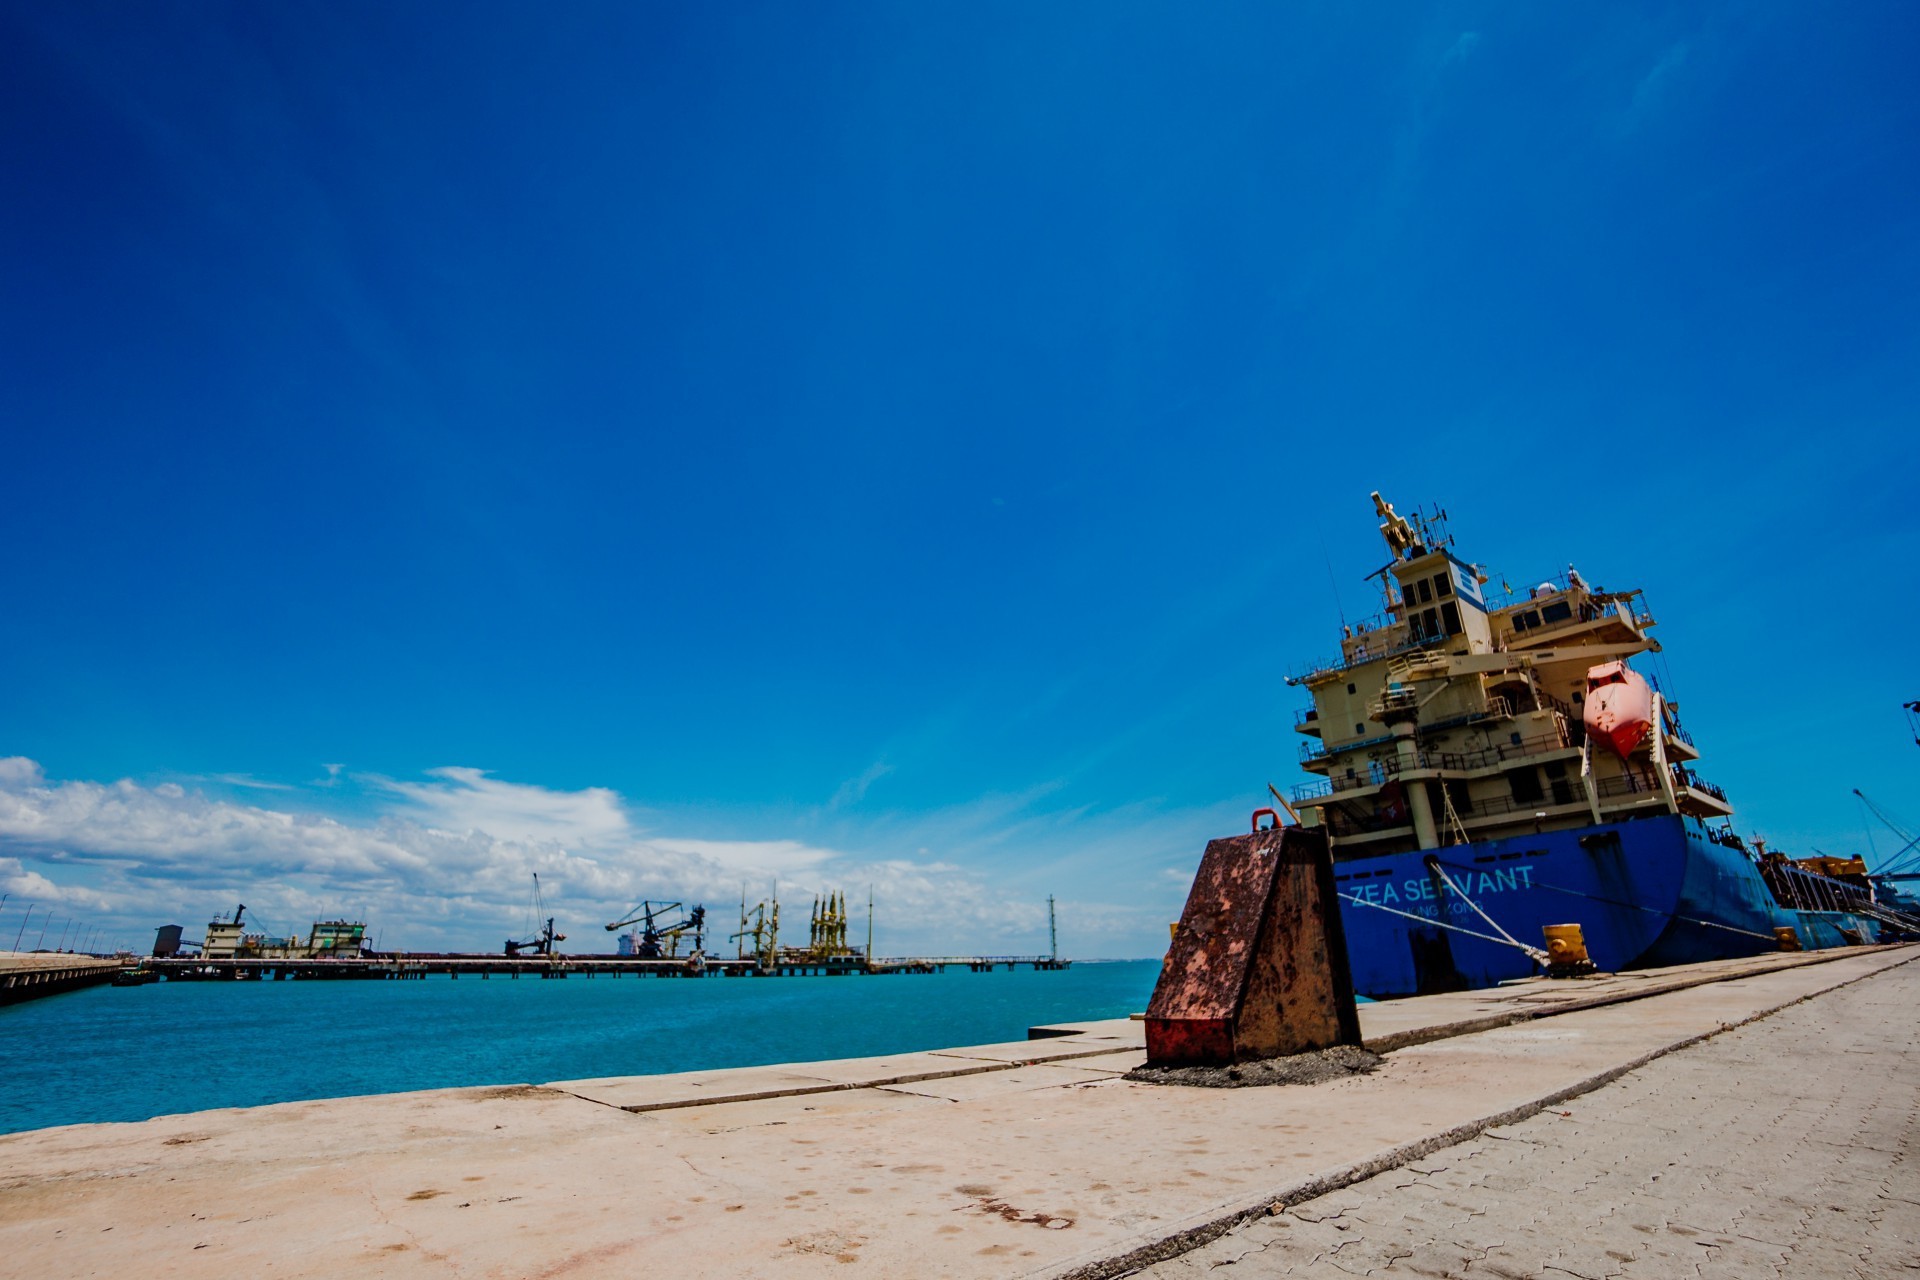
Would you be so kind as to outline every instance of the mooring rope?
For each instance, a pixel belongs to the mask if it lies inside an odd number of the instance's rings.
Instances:
[[[1533,950],[1508,937],[1498,937],[1482,933],[1432,918],[1386,906],[1345,892],[1338,892],[1337,896],[1354,904],[1384,911],[1428,925],[1461,933],[1474,938],[1505,945],[1513,946],[1533,956]]]
[[[1424,860],[1426,865],[1476,913],[1513,946],[1520,948],[1538,963],[1547,964],[1550,958],[1546,951],[1520,943],[1472,900],[1470,896],[1446,873],[1437,857],[1430,856]]]
[[[1602,897],[1598,895],[1554,885],[1538,880],[1529,880],[1529,887],[1546,889],[1584,898],[1605,904],[1632,909],[1710,928],[1716,928],[1770,941],[1776,940],[1772,933],[1762,933],[1717,922],[1682,915],[1678,913]],[[1438,865],[1453,865],[1454,869],[1471,872],[1472,868],[1461,867],[1456,864],[1439,864],[1439,859],[1432,859]]]

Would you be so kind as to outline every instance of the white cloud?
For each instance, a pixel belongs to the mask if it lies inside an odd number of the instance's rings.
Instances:
[[[655,837],[644,842],[645,847],[672,854],[689,855],[712,863],[726,871],[764,878],[771,875],[790,875],[817,870],[841,856],[830,850],[812,847],[793,840],[754,841],[727,841],[662,838]]]
[[[1030,953],[1045,946],[1046,870],[988,879],[984,872],[1012,841],[1056,849],[1078,812],[1038,816],[1026,810],[1033,797],[993,796],[940,814],[874,818],[849,834],[857,847],[920,850],[912,857],[865,854],[787,833],[759,840],[637,831],[619,794],[604,788],[563,791],[504,781],[475,768],[435,769],[423,781],[365,780],[380,810],[357,821],[292,808],[296,796],[245,803],[174,783],[47,781],[36,763],[17,757],[0,763],[0,877],[0,889],[15,893],[7,915],[24,901],[65,904],[111,923],[113,940],[144,948],[159,924],[180,923],[195,937],[203,921],[243,900],[265,930],[303,933],[310,920],[341,914],[367,919],[384,946],[417,950],[490,949],[529,926],[532,874],[577,951],[612,950],[600,927],[643,898],[707,903],[717,926],[708,944],[720,950],[741,893],[757,902],[778,882],[789,937],[804,936],[806,905],[813,895],[842,890],[857,905],[871,888],[877,903],[877,942],[884,954]],[[1084,903],[1062,893],[1062,936],[1091,944],[1095,933],[1149,935],[1168,908]],[[1095,834],[1096,847],[1046,855],[1064,870],[1084,859],[1091,880],[1108,885],[1123,843]],[[314,802],[340,794],[319,787],[304,794]],[[1126,944],[1110,941],[1098,953],[1125,954]],[[864,912],[856,907],[854,933],[865,935]]]
[[[616,793],[603,787],[571,792],[501,781],[476,768],[446,767],[428,771],[438,782],[421,784],[374,778],[374,783],[406,800],[409,813],[424,824],[456,832],[482,832],[503,840],[597,846],[629,837],[629,821]]]
[[[242,773],[223,773],[206,776],[205,781],[242,789],[276,791],[293,791],[298,789],[289,784],[261,779]]]
[[[855,778],[849,779],[840,786],[830,800],[828,806],[830,810],[837,810],[847,806],[857,804],[864,799],[871,786],[881,778],[893,771],[893,765],[877,761]]]
[[[83,907],[99,911],[111,910],[111,903],[101,895],[85,887],[57,885],[38,872],[27,869],[18,858],[0,857],[0,891],[23,902]]]
[[[43,776],[41,766],[31,759],[16,756],[0,758],[0,788],[13,787],[24,787],[36,785],[41,781]]]

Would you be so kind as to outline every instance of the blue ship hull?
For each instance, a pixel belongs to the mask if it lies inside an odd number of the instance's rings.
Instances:
[[[1803,912],[1780,906],[1746,853],[1713,840],[1697,820],[1668,815],[1337,862],[1335,870],[1356,993],[1378,998],[1485,987],[1540,972],[1526,953],[1504,941],[1426,862],[1433,858],[1471,902],[1517,940],[1540,948],[1545,925],[1578,923],[1595,966],[1613,971],[1697,962],[1777,951],[1776,927],[1794,927],[1807,950],[1876,939],[1875,922],[1843,912]]]

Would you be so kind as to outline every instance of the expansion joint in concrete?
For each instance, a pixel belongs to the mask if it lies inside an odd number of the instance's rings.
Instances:
[[[1030,1274],[1038,1280],[1116,1280],[1163,1261],[1191,1252],[1258,1218],[1331,1193],[1433,1153],[1466,1142],[1490,1130],[1520,1122],[1552,1107],[1607,1085],[1657,1060],[1775,1015],[1790,1008],[1920,960],[1915,955],[1785,1001],[1706,1032],[1684,1038],[1525,1103],[1389,1149],[1373,1157],[1286,1186],[1185,1229],[1110,1258],[1077,1264],[1064,1271],[1045,1270]],[[1530,1012],[1485,1029],[1461,1023],[1453,1035],[1472,1034],[1556,1014],[1582,1011],[1621,1001],[1611,1000]],[[1645,999],[1686,989],[1670,987],[1640,995]]]

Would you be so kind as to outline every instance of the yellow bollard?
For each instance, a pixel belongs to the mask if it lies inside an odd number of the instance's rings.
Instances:
[[[1551,961],[1557,964],[1576,963],[1590,959],[1585,947],[1582,928],[1579,924],[1545,925],[1543,931]]]
[[[1578,923],[1542,926],[1548,955],[1548,976],[1553,977],[1564,977],[1593,972],[1595,967],[1585,946],[1582,928]]]
[[[1778,950],[1784,952],[1798,952],[1802,950],[1802,945],[1796,929],[1789,926],[1780,926],[1773,930],[1776,939]]]

